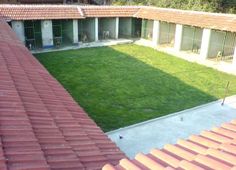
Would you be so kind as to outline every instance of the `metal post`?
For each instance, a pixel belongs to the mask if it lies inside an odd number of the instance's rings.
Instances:
[[[226,41],[227,33],[226,31],[225,33],[222,46],[222,56],[221,61],[223,59],[224,53],[224,49]]]
[[[225,92],[223,100],[221,104],[223,106],[225,101],[226,95],[227,95],[230,82],[228,80],[225,90]]]

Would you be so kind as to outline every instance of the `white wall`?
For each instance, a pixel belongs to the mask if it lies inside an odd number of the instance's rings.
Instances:
[[[52,21],[50,20],[42,20],[41,23],[42,39],[43,48],[48,48],[53,47],[53,36]]]
[[[119,35],[119,17],[116,17],[116,24],[115,35],[116,33],[115,38],[118,39]]]
[[[73,42],[74,44],[78,44],[79,40],[78,39],[78,20],[73,20]]]
[[[211,37],[212,30],[210,29],[206,29],[206,27],[203,31],[202,40],[201,47],[200,56],[202,60],[207,59],[209,52],[209,48]]]
[[[233,59],[233,64],[236,68],[236,45],[235,47]]]
[[[95,18],[95,41],[98,41],[99,40],[98,36],[99,32],[98,34],[99,31],[98,18]]]
[[[16,34],[19,39],[24,43],[25,43],[25,35],[24,26],[24,22],[22,21],[12,21],[12,28]]]
[[[153,24],[153,37],[152,42],[154,47],[158,45],[160,41],[159,42],[160,38],[160,21],[155,20]]]
[[[183,29],[183,25],[177,24],[176,27],[175,38],[175,42],[174,47],[176,51],[180,51],[181,50],[182,40]]]

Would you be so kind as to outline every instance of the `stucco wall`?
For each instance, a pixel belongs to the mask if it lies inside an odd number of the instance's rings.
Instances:
[[[78,39],[79,35],[78,37],[78,29],[79,31],[78,26],[78,21],[79,20],[75,19],[73,21],[73,42],[74,44],[78,44],[79,40]]]
[[[12,21],[11,26],[12,24],[12,28],[16,34],[19,39],[24,43],[25,43],[25,38],[24,34],[25,36],[24,29],[24,25],[23,21]]]
[[[50,20],[44,20],[42,21],[41,22],[41,27],[42,35],[42,39],[43,47],[45,48],[54,46],[53,45],[53,36],[52,25],[52,21]]]

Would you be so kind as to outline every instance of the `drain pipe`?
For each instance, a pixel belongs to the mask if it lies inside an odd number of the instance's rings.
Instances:
[[[225,92],[223,100],[221,104],[223,107],[225,100],[225,99],[227,95],[230,82],[228,80],[225,90]]]

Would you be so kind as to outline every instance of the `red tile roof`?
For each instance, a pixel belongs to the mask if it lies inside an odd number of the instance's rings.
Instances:
[[[164,21],[182,24],[214,29],[236,32],[236,14],[221,14],[202,12],[191,11],[171,9],[166,9],[153,7],[133,6],[87,6],[65,5],[0,5],[0,14],[4,16],[4,18],[11,20],[26,20],[49,19],[80,19],[86,17],[134,17],[148,19]]]
[[[211,170],[209,169],[218,170],[236,170],[236,120],[231,121],[233,122],[223,124],[221,127],[215,128],[209,131],[204,131],[199,135],[194,135],[190,136],[187,140],[178,140],[177,144],[173,145],[169,144],[165,145],[163,149],[154,149],[148,154],[144,154],[140,153],[136,155],[135,159],[131,160],[126,158],[122,159],[117,166],[113,166],[108,164],[103,167],[103,170],[118,170],[122,169],[143,170],[149,169],[156,170],[169,170],[173,169],[188,170]]]
[[[116,6],[98,6],[89,6],[85,7],[81,7],[82,11],[83,12],[85,17],[132,17],[137,13],[140,8],[141,7],[129,6]]]
[[[236,169],[236,119],[230,123],[223,124],[221,128],[214,128],[210,131],[204,131],[199,135],[192,135],[188,140],[179,140],[177,144],[173,145],[167,144],[162,150],[154,149],[148,155],[138,154],[133,161],[126,158],[122,159],[117,166],[111,165],[117,163],[124,155],[116,146],[87,115],[83,110],[71,97],[65,90],[30,53],[16,37],[9,27],[4,21],[0,21],[0,114],[0,169],[19,170],[40,170],[61,169],[59,170],[86,169],[90,170],[99,169],[105,164],[109,163],[103,168],[104,170],[125,169],[137,170],[144,169],[179,169],[200,170],[205,169],[230,170]],[[87,7],[79,8],[76,6],[34,6],[11,6],[0,6],[0,13],[6,19],[11,19],[15,20],[22,19],[57,19],[61,17],[68,18],[90,16],[96,15],[95,13],[86,11]],[[217,15],[226,25],[221,29],[232,30],[236,30],[234,24],[229,25],[235,21],[235,15],[231,15],[200,13],[194,17],[194,12],[179,11],[174,15],[168,10],[162,12],[157,9],[143,7],[133,16],[137,17],[167,21],[200,26],[199,19],[204,15],[206,20],[215,24],[210,26],[220,30],[220,28],[213,19]],[[121,7],[103,7],[107,12],[108,16],[117,16],[112,11],[120,11]],[[123,9],[130,9],[130,14],[126,11],[118,16],[131,15],[135,11],[130,6]],[[101,13],[96,16],[105,16],[102,9]],[[203,19],[202,25],[207,26]],[[146,14],[148,9],[151,14]],[[44,16],[39,16],[40,12]],[[185,15],[187,19],[183,19]]]
[[[31,54],[20,42],[7,24],[0,20],[0,125],[0,170],[46,170],[55,169],[62,170],[87,169],[92,170],[99,169],[108,162],[113,164],[125,156],[116,146],[88,116],[83,110],[72,98],[68,93],[47,71]]]
[[[236,32],[236,15],[234,14],[227,14],[211,13],[205,12],[189,11],[185,10],[169,9],[150,7],[142,7],[135,15],[136,17],[141,18],[157,20],[165,21],[175,23],[187,25],[196,26],[204,28],[208,28]]]
[[[0,12],[4,18],[12,20],[35,20],[54,19],[79,19],[84,18],[80,12],[80,8],[77,8],[77,6],[67,5],[0,5]]]
[[[18,0],[18,2],[27,4],[28,3],[30,4],[39,3],[43,4],[48,3],[52,3],[50,4],[55,3],[63,3],[64,0]]]

